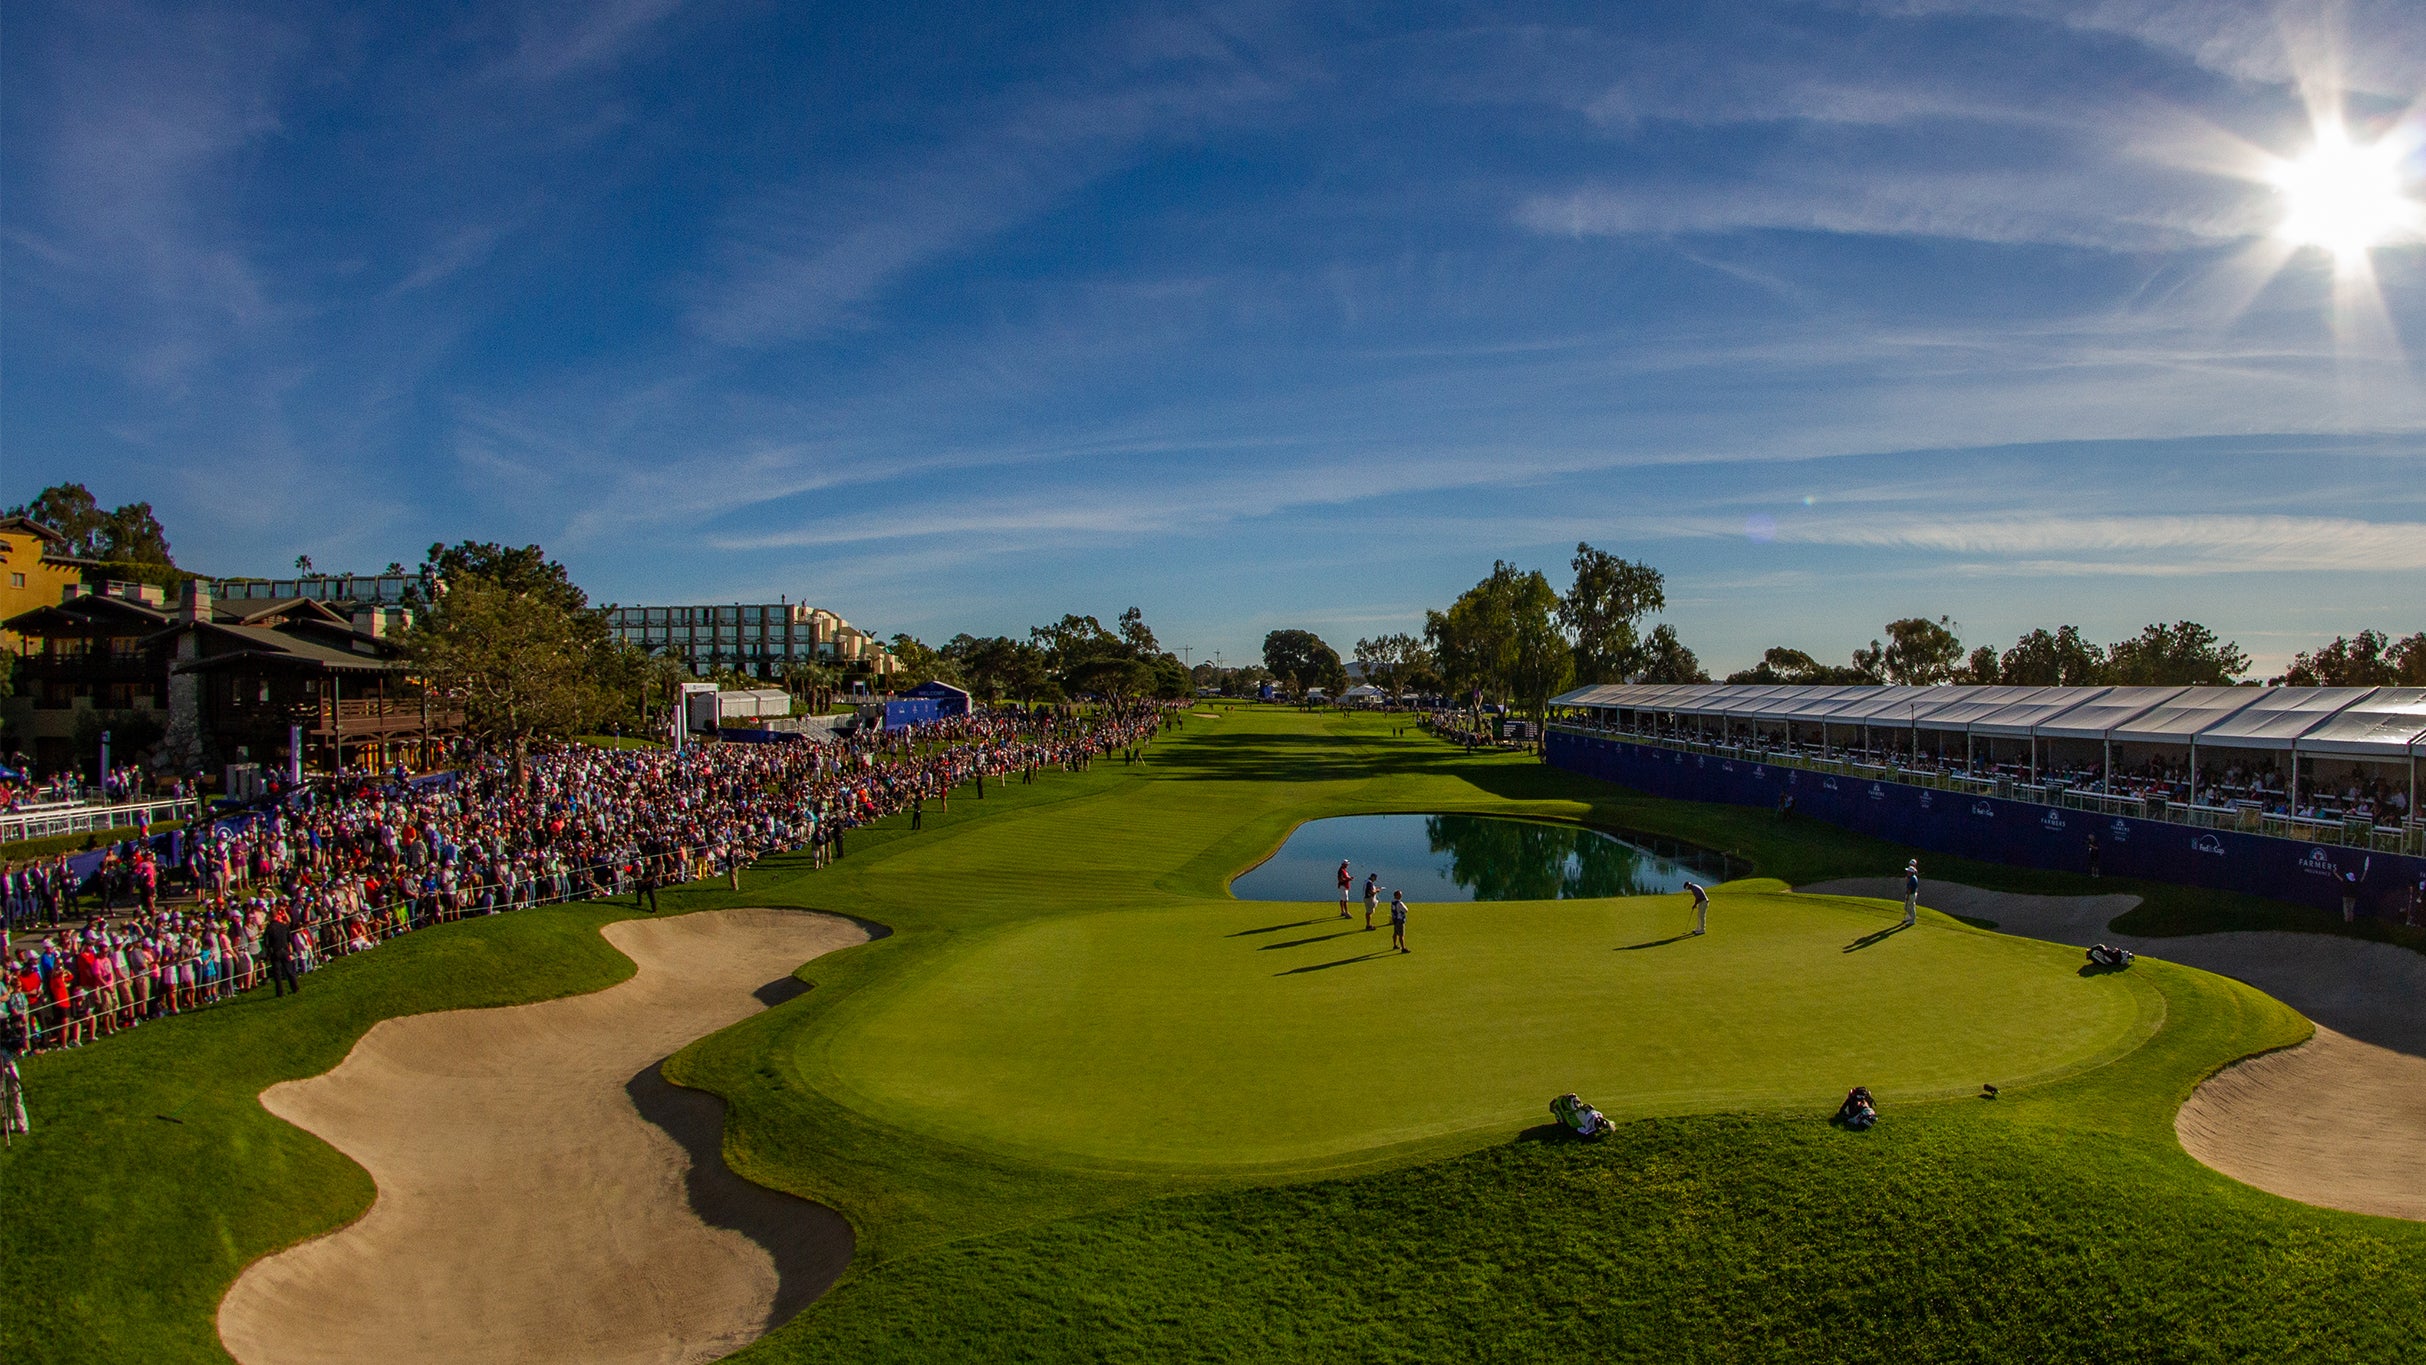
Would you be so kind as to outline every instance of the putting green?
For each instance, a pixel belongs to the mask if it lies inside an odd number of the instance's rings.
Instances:
[[[1973,930],[1933,915],[1913,930],[1880,935],[1901,917],[1877,903],[1792,895],[1771,881],[1721,888],[1710,935],[1693,939],[1684,897],[1420,906],[1411,920],[1408,956],[1321,905],[1220,902],[1066,916],[977,934],[930,970],[856,999],[798,1059],[817,1086],[876,1117],[972,1145],[1004,1145],[1062,1161],[1208,1168],[1337,1164],[1383,1148],[1546,1121],[1549,1098],[1576,1089],[1614,1117],[1789,1106],[1826,1109],[1852,1084],[1869,1084],[1886,1102],[2028,1081],[2109,1059],[2133,1048],[2162,1022],[2158,994],[2128,974],[2083,977],[2072,950]]]

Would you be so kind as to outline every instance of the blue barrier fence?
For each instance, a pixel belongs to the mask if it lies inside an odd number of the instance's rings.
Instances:
[[[2339,911],[2344,892],[2355,889],[2361,914],[2399,919],[2426,867],[2426,859],[2240,832],[2207,829],[1807,770],[1554,729],[1546,739],[1546,760],[1559,767],[1663,797],[1775,809],[1782,794],[1792,793],[1795,813],[1913,848],[2021,866],[2082,872],[2088,868],[2089,839],[2095,836],[2104,873],[2237,892]]]

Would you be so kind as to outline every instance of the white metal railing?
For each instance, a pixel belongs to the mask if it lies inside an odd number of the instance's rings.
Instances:
[[[200,801],[190,798],[98,805],[41,807],[0,815],[0,844],[71,834],[133,828],[147,822],[155,826],[174,821],[194,818],[200,812]]]

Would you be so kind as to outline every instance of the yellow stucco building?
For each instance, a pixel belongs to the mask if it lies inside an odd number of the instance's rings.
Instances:
[[[80,583],[86,562],[69,554],[66,538],[50,528],[23,516],[0,518],[0,622],[28,611],[61,603],[68,586]],[[15,633],[0,631],[0,647],[15,652],[23,644]]]

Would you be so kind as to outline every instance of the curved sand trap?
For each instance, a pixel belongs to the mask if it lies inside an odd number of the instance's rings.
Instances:
[[[2202,1084],[2177,1114],[2175,1129],[2184,1149],[2208,1166],[2245,1183],[2307,1203],[2363,1213],[2426,1220],[2426,1059],[2386,1049],[2320,1027],[2307,1044],[2238,1062]]]
[[[2426,956],[2393,945],[2318,934],[2264,931],[2153,938],[2110,933],[2109,921],[2138,904],[2133,896],[2048,897],[1996,892],[1948,883],[1924,883],[1923,900],[1932,909],[1994,921],[1998,930],[2082,946],[2099,941],[2244,981],[2302,1012],[2320,1025],[2311,1042],[2235,1064],[2204,1083],[2176,1116],[2176,1131],[2186,1151],[2209,1166],[2246,1183],[2299,1201],[2356,1212],[2426,1220],[2426,1010]],[[1901,878],[1842,879],[1799,889],[1809,893],[1901,899]]]
[[[595,994],[517,1007],[432,1014],[378,1022],[330,1073],[266,1089],[263,1106],[341,1149],[369,1170],[379,1190],[371,1210],[347,1228],[253,1263],[220,1304],[221,1342],[241,1362],[690,1362],[717,1359],[766,1334],[825,1290],[850,1259],[850,1227],[833,1210],[742,1181],[721,1160],[722,1101],[663,1081],[656,1064],[677,1048],[803,990],[789,975],[802,961],[869,938],[862,926],[834,916],[742,909],[612,923],[602,933],[638,965],[633,979]]]

